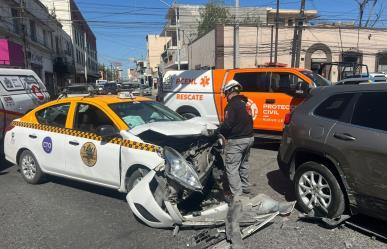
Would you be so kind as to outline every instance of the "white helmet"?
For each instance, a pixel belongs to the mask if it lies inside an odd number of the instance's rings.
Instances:
[[[242,87],[240,83],[235,80],[231,80],[229,81],[224,85],[222,90],[224,94],[227,94],[231,92],[236,91],[240,92],[242,89]]]

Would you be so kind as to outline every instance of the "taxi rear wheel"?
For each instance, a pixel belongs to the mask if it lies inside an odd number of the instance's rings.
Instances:
[[[42,182],[44,174],[41,170],[39,165],[35,157],[30,150],[26,150],[21,153],[19,160],[19,165],[21,173],[25,181],[30,184],[37,184]]]
[[[139,167],[127,175],[126,180],[126,188],[127,192],[130,192],[142,179],[145,175],[149,173],[150,170],[146,168],[142,167]]]

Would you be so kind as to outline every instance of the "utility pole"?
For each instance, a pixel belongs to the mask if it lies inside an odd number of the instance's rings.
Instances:
[[[177,66],[179,71],[181,69],[180,52],[180,43],[179,26],[179,10],[177,6],[175,4],[175,19],[176,25],[175,23],[176,28],[176,32],[177,48],[177,58],[178,64]]]
[[[113,66],[111,62],[110,67],[111,72],[110,70],[111,73],[111,78],[110,76],[112,82],[113,80]]]
[[[25,0],[21,0],[20,3],[20,13],[21,25],[21,29],[23,37],[23,50],[24,56],[25,68],[30,68],[27,53],[27,33],[25,21],[24,17],[25,13]]]
[[[239,12],[240,0],[235,0],[235,15],[234,34],[234,56],[233,60],[234,68],[239,68],[239,22],[238,18],[239,16]]]
[[[279,21],[279,0],[277,0],[276,3],[276,7],[275,24],[275,50],[274,59],[274,63],[277,64],[278,50],[278,37]]]
[[[293,41],[292,48],[292,52],[291,67],[299,67],[301,49],[302,33],[303,25],[305,18],[304,14],[305,6],[305,0],[302,0],[301,3],[300,12],[297,18],[296,25],[294,31]]]
[[[88,77],[87,64],[88,60],[86,59],[88,59],[87,52],[87,38],[86,31],[84,31],[84,60],[85,62],[84,69],[85,83],[88,83]]]
[[[270,65],[273,61],[273,39],[274,27],[275,26],[271,25],[271,35],[270,50]]]

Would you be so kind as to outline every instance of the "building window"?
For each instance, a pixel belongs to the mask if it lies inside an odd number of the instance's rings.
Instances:
[[[34,21],[32,20],[30,20],[30,34],[31,40],[36,42],[37,41],[36,30],[36,25]]]
[[[43,30],[43,42],[44,46],[46,46],[47,48],[48,44],[47,34],[46,30]]]
[[[18,11],[15,9],[11,9],[12,19],[13,25],[13,29],[14,33],[19,34],[20,32],[19,22]]]
[[[291,18],[289,18],[288,21],[288,26],[291,27],[294,25],[294,20]]]
[[[385,53],[381,53],[377,54],[377,71],[380,72],[387,72],[387,52],[383,52]]]
[[[59,38],[57,35],[55,38],[56,49],[56,53],[59,54],[60,52],[60,47]]]

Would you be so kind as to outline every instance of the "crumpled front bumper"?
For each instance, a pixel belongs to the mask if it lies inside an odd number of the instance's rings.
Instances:
[[[227,203],[223,202],[217,205],[197,213],[183,216],[178,209],[176,204],[170,202],[164,199],[160,201],[160,198],[156,198],[156,189],[159,187],[156,178],[156,171],[150,171],[127,195],[126,199],[133,213],[142,221],[150,227],[161,228],[170,228],[175,226],[188,227],[209,227],[220,226],[225,223],[226,215],[229,207]],[[265,220],[268,215],[276,213],[285,214],[292,212],[295,202],[278,202],[263,194],[259,194],[253,198],[243,197],[242,202],[245,211],[243,215],[244,219],[244,223],[254,223]]]

